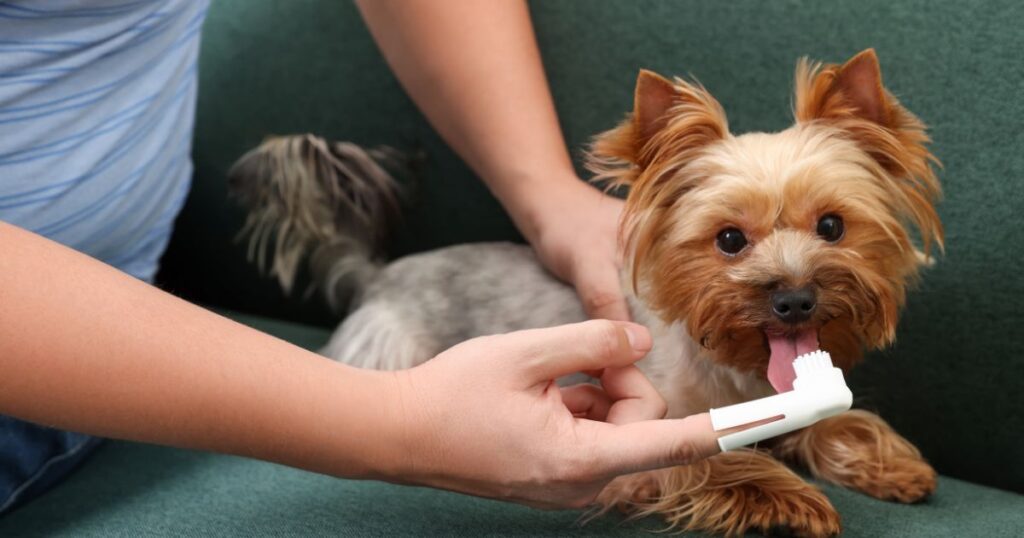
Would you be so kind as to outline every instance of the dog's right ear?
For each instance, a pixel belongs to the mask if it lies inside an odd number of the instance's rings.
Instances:
[[[675,87],[671,81],[652,71],[642,69],[638,75],[634,96],[634,104],[632,121],[637,143],[645,143],[665,127],[668,121],[668,113],[675,104],[677,92]]]
[[[728,136],[728,126],[725,114],[720,104],[699,84],[687,82],[677,78],[671,81],[649,70],[641,70],[638,75],[634,96],[634,110],[619,126],[596,137],[588,155],[588,166],[596,175],[596,180],[607,180],[613,185],[632,185],[643,171],[657,164],[677,166],[692,158],[694,151]]]

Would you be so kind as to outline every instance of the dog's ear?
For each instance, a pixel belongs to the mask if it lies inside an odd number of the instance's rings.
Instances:
[[[930,141],[924,124],[908,110],[884,87],[878,57],[872,48],[859,53],[842,65],[813,63],[804,58],[797,64],[794,115],[798,123],[822,122],[842,130],[875,160],[892,180],[897,203],[905,214],[919,227],[927,254],[932,240],[942,246],[943,230],[934,206],[941,194],[941,189],[931,165],[939,162],[926,147]]]
[[[700,85],[677,79],[671,81],[651,71],[640,70],[636,83],[633,112],[617,127],[596,137],[588,157],[588,166],[597,176],[597,180],[610,180],[613,185],[628,185],[633,183],[642,172],[657,163],[676,166],[692,158],[694,151],[728,136],[727,120],[720,104]]]
[[[884,88],[877,55],[872,48],[859,53],[842,65],[813,63],[801,58],[796,70],[794,115],[797,123],[825,122],[845,130],[889,172],[899,177],[925,177],[930,175],[930,164],[937,161],[925,146],[930,142],[925,125]]]
[[[671,81],[652,71],[642,69],[638,74],[634,96],[634,103],[632,119],[633,127],[636,138],[635,142],[642,144],[650,139],[665,126],[668,120],[667,115],[669,111],[675,104],[677,92]]]
[[[797,121],[802,122],[825,119],[861,118],[885,127],[893,127],[891,110],[894,106],[882,84],[882,77],[877,55],[872,48],[859,53],[842,65],[831,65],[820,68],[802,60],[798,68],[796,103],[795,113]]]

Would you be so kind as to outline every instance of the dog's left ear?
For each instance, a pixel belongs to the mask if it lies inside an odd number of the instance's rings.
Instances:
[[[878,57],[873,49],[866,49],[841,65],[824,65],[802,60],[797,65],[794,114],[798,123],[822,122],[842,130],[864,150],[895,180],[892,184],[904,212],[919,228],[927,254],[932,240],[942,246],[943,230],[934,206],[941,194],[941,189],[931,165],[939,162],[926,147],[930,141],[924,124],[884,88]]]
[[[798,66],[795,116],[798,122],[806,122],[821,119],[833,119],[860,118],[888,128],[892,128],[892,110],[895,106],[882,85],[882,77],[877,55],[873,49],[867,49],[858,54],[841,66],[831,65],[822,68],[811,65],[804,59]]]

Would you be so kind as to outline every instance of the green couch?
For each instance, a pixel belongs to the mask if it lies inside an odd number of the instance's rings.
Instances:
[[[947,196],[940,209],[948,232],[947,252],[912,296],[894,349],[874,355],[852,376],[857,405],[877,411],[917,444],[942,475],[936,495],[913,507],[880,502],[840,488],[822,486],[843,515],[847,536],[1024,536],[1024,320],[1024,231],[1016,215],[1024,206],[1024,121],[1023,4],[1007,0],[945,2],[866,0],[831,3],[804,1],[574,1],[531,3],[542,51],[569,145],[578,153],[591,135],[614,124],[628,108],[637,68],[697,76],[725,105],[735,132],[778,129],[788,125],[792,70],[799,55],[839,62],[865,47],[876,47],[890,88],[931,126]],[[197,131],[194,148],[195,183],[159,277],[165,289],[217,309],[245,323],[315,350],[339,320],[314,299],[286,298],[246,262],[243,248],[234,241],[243,214],[227,199],[223,173],[235,158],[269,134],[311,131],[364,144],[385,143],[425,154],[423,177],[403,227],[390,245],[392,256],[473,240],[522,240],[493,197],[431,130],[387,69],[351,4],[332,0],[216,0],[204,33]],[[658,526],[655,520],[625,524],[611,516],[580,527],[575,512],[543,512],[431,490],[332,479],[257,461],[121,442],[109,442],[64,485],[0,520],[0,536],[43,535],[91,536],[346,535],[632,535]]]

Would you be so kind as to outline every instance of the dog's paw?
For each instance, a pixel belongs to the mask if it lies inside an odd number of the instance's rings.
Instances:
[[[796,490],[788,491],[777,491],[744,485],[737,488],[742,494],[737,496],[738,502],[729,509],[746,516],[747,521],[743,530],[736,529],[737,534],[746,530],[755,530],[770,534],[803,537],[818,537],[837,536],[841,531],[841,517],[824,494],[810,485]]]
[[[774,448],[778,455],[807,467],[815,476],[883,500],[910,503],[921,501],[936,489],[936,473],[911,443],[897,433],[879,417],[866,411],[854,410],[832,417],[782,439]]]
[[[936,472],[929,464],[918,458],[908,457],[884,461],[879,469],[867,467],[861,471],[863,476],[853,481],[853,488],[879,499],[904,503],[912,503],[920,501],[929,496],[936,488]]]
[[[696,465],[637,474],[617,479],[598,498],[604,509],[617,508],[633,517],[658,516],[668,524],[665,530],[684,531],[701,531],[737,537],[748,531],[806,537],[835,536],[841,531],[840,517],[825,495],[778,462],[762,453],[750,451],[739,451],[719,455]]]

